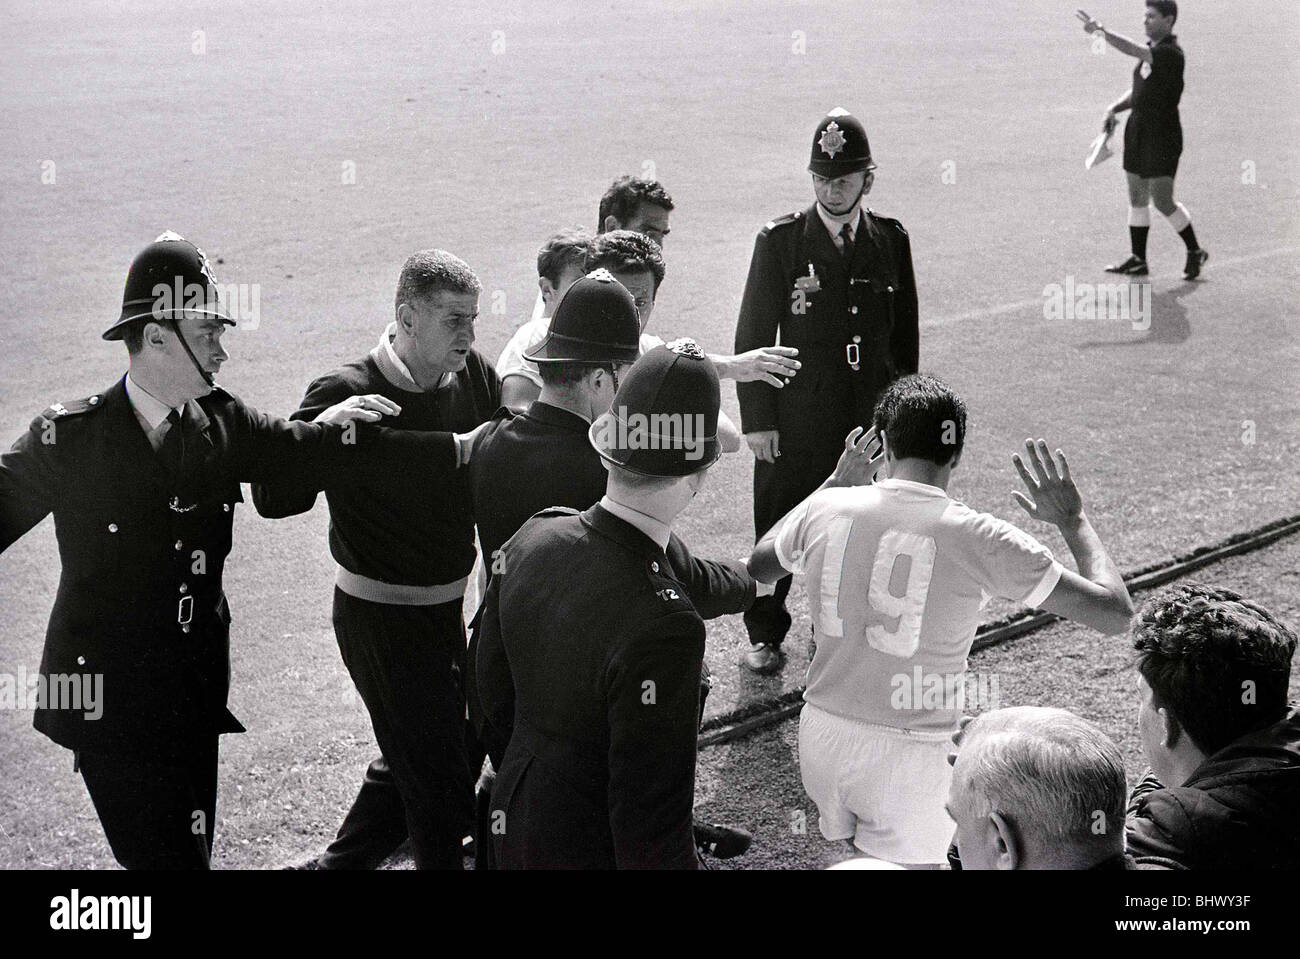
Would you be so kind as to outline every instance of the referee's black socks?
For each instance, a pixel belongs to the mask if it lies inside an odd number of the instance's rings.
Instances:
[[[1128,220],[1132,253],[1137,259],[1145,261],[1150,223],[1150,210],[1148,206],[1136,207],[1130,206]]]
[[[1174,212],[1167,216],[1168,221],[1182,239],[1188,251],[1193,251],[1199,248],[1197,240],[1191,223],[1190,216],[1185,206],[1180,203],[1176,203]]]

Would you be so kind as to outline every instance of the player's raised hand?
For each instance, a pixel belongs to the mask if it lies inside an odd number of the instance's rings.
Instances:
[[[1083,22],[1083,26],[1086,33],[1091,34],[1103,28],[1102,24],[1090,15],[1081,9],[1076,9],[1076,17]]]
[[[883,445],[874,426],[866,431],[861,427],[855,427],[846,437],[844,450],[831,477],[831,486],[855,486],[869,484],[884,461]]]
[[[1056,450],[1054,459],[1043,439],[1025,439],[1026,456],[1013,455],[1013,462],[1028,490],[1029,496],[1014,491],[1011,495],[1030,516],[1058,526],[1074,523],[1082,516],[1083,510],[1080,494],[1072,479],[1067,461],[1061,450]],[[1032,468],[1032,474],[1026,466],[1026,458]]]
[[[325,410],[316,417],[314,422],[341,425],[354,421],[367,422],[376,422],[386,415],[398,415],[401,411],[401,407],[390,399],[378,394],[355,395]]]
[[[801,364],[795,359],[799,351],[793,347],[772,346],[759,348],[734,356],[720,373],[724,372],[737,382],[749,382],[758,381],[777,388],[782,388],[789,379],[795,376]]]

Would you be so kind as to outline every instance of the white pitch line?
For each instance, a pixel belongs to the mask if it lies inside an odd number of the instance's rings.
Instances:
[[[1018,312],[1037,306],[1041,307],[1044,298],[1040,296],[1002,304],[960,314],[921,321],[920,327],[941,326],[974,320],[987,319],[1006,314]],[[1219,260],[1211,260],[1207,269],[1215,270],[1279,256],[1300,255],[1300,247],[1288,247]]]

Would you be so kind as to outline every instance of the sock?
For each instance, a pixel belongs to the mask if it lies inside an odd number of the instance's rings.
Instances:
[[[1191,223],[1190,216],[1185,206],[1180,203],[1176,203],[1174,212],[1167,217],[1168,221],[1183,240],[1189,252],[1198,248],[1197,240]]]
[[[1146,260],[1147,241],[1149,232],[1150,218],[1149,207],[1130,207],[1128,220],[1132,252],[1135,257],[1142,260]]]

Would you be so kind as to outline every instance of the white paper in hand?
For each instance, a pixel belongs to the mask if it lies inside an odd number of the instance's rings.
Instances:
[[[1085,160],[1085,169],[1091,169],[1114,154],[1110,146],[1110,140],[1114,130],[1099,134],[1090,146],[1088,154]]]

